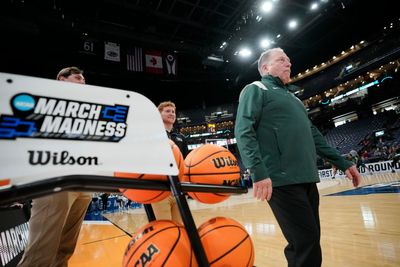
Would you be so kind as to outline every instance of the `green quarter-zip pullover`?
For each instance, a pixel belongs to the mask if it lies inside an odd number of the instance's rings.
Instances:
[[[316,160],[317,154],[326,159],[343,171],[353,164],[344,159],[337,150],[331,147],[316,127],[310,121],[306,110],[302,102],[289,90],[289,86],[285,86],[279,78],[268,75],[261,78],[262,85],[250,84],[243,89],[240,95],[235,127],[235,135],[242,160],[246,168],[250,169],[251,176],[254,182],[270,178],[274,187],[291,184],[319,182]]]

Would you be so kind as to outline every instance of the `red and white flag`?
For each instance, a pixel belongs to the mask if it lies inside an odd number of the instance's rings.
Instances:
[[[146,72],[153,73],[162,74],[163,72],[163,68],[162,55],[161,51],[153,50],[146,50],[145,53],[145,60]]]

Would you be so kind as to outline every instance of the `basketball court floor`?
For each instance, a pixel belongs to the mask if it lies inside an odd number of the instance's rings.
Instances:
[[[359,267],[363,266],[390,267],[400,266],[400,173],[389,173],[370,176],[364,176],[360,188],[354,189],[348,179],[325,180],[318,185],[321,197],[320,204],[320,213],[322,233],[321,240],[324,267]],[[208,219],[219,216],[229,217],[239,222],[245,227],[252,238],[255,249],[255,267],[278,267],[287,266],[283,252],[286,242],[276,221],[267,203],[254,200],[251,188],[247,194],[231,196],[228,200],[217,204],[202,204],[194,200],[188,200],[197,227]],[[81,231],[76,250],[68,265],[72,267],[111,266],[122,266],[122,257],[131,235],[135,230],[147,223],[147,218],[143,209],[132,209],[105,215],[103,221],[85,221]]]

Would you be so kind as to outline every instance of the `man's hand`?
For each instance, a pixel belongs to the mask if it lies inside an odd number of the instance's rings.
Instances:
[[[253,195],[259,200],[265,200],[269,201],[271,199],[272,193],[272,182],[270,178],[266,178],[266,179],[253,183]]]
[[[352,180],[354,187],[356,187],[360,184],[361,178],[361,176],[356,167],[356,165],[352,165],[352,166],[348,168],[345,172],[346,177]]]

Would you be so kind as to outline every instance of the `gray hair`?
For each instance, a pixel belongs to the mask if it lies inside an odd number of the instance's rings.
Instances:
[[[282,51],[284,50],[279,47],[275,48],[272,48],[267,50],[261,54],[258,60],[258,70],[261,76],[263,76],[262,71],[262,65],[267,64],[270,57],[271,53],[276,52],[274,51],[279,51],[284,52]]]

